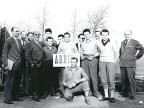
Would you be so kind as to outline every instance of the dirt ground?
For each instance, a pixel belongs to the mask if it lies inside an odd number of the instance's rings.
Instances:
[[[23,97],[24,101],[22,102],[14,102],[14,104],[12,105],[10,105],[3,103],[4,95],[2,91],[0,94],[0,108],[144,108],[144,103],[141,104],[140,105],[139,101],[143,101],[144,102],[144,94],[137,94],[137,96],[135,100],[130,100],[129,98],[125,98],[121,97],[119,93],[117,91],[115,94],[116,102],[114,103],[110,103],[109,101],[105,101],[103,102],[96,100],[98,99],[92,96],[89,97],[91,102],[91,105],[89,105],[85,104],[84,99],[82,95],[78,96],[75,96],[73,102],[68,102],[63,98],[55,99],[54,97],[50,96],[49,96],[45,99],[40,102],[35,102],[29,97]]]

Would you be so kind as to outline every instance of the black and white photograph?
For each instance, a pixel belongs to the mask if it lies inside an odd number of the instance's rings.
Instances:
[[[144,8],[144,0],[0,0],[0,108],[144,108],[144,36],[143,32],[144,20],[144,16],[143,12]]]

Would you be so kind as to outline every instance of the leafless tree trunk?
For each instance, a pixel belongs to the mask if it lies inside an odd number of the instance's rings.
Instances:
[[[37,16],[36,18],[37,22],[42,34],[42,40],[44,40],[44,36],[45,26],[46,28],[48,21],[48,17],[47,19],[48,14],[46,6],[47,4],[47,0],[46,0],[44,5],[42,9],[42,13]]]
[[[106,18],[108,13],[107,12],[109,7],[108,6],[106,7],[102,7],[96,11],[94,11],[90,13],[88,13],[88,23],[93,32],[94,34],[95,32],[95,30],[99,28],[105,28],[105,18]]]
[[[72,14],[72,20],[71,18],[72,23],[71,27],[72,25],[72,30],[73,40],[75,43],[77,32],[81,31],[79,29],[80,22],[81,22],[78,18],[78,14],[76,13],[78,13],[76,9]]]

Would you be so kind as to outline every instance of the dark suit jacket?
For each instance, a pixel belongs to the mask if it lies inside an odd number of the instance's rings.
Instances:
[[[26,47],[25,56],[26,59],[29,64],[33,64],[37,67],[40,67],[43,61],[43,54],[42,43],[40,43],[40,47],[34,40],[31,40],[27,45]]]
[[[19,50],[16,43],[13,37],[9,37],[11,38],[8,38],[4,46],[3,55],[2,57],[3,61],[2,59],[4,66],[7,66],[8,64],[7,60],[9,59],[13,61],[15,62],[13,63],[19,63],[20,65],[21,61],[21,60],[23,56],[23,50],[22,45],[20,41],[21,40],[18,40],[19,48]]]
[[[126,46],[126,48],[124,48],[124,41],[122,41],[120,51],[120,67],[136,67],[136,60],[142,57],[144,52],[144,48],[143,47],[137,40],[132,39],[130,40],[129,41]],[[136,52],[139,51],[138,53]]]

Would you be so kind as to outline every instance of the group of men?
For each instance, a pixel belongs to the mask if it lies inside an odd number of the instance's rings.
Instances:
[[[132,32],[129,30],[124,32],[125,41],[122,41],[120,51],[114,40],[110,39],[108,30],[104,29],[100,31],[96,31],[96,37],[94,38],[91,33],[89,29],[85,29],[82,33],[78,35],[78,41],[76,44],[70,40],[71,35],[67,32],[58,36],[59,44],[51,37],[52,32],[49,28],[45,30],[45,34],[41,42],[40,39],[41,35],[39,31],[30,32],[27,34],[24,30],[20,33],[18,27],[14,27],[11,29],[12,35],[6,42],[4,46],[3,55],[3,64],[7,75],[4,88],[5,98],[4,102],[8,104],[13,104],[13,101],[22,101],[22,98],[20,98],[20,86],[21,80],[23,91],[27,94],[32,95],[32,99],[35,101],[40,102],[41,99],[45,99],[49,94],[54,95],[58,92],[60,87],[61,95],[68,101],[72,101],[74,96],[74,92],[84,91],[85,95],[85,100],[86,104],[91,105],[90,101],[88,97],[90,93],[101,101],[109,100],[113,104],[115,101],[114,95],[115,85],[115,68],[118,58],[120,61],[121,78],[122,84],[123,96],[128,96],[132,99],[135,99],[136,93],[135,68],[136,70],[136,60],[142,57],[144,50],[143,46],[137,41],[131,38]],[[59,68],[53,67],[53,54],[57,54],[80,54],[80,66],[81,67],[77,66],[78,59],[74,57],[71,58],[71,67],[63,67]],[[98,90],[98,75],[104,90],[104,94],[103,99]],[[19,40],[19,35],[22,37]],[[26,34],[28,38],[25,38]]]

